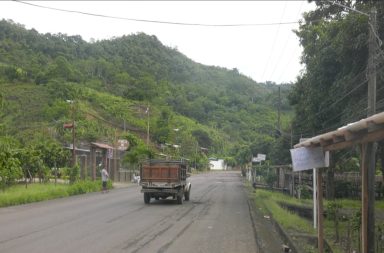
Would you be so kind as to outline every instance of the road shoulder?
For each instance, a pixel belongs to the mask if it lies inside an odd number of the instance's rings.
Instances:
[[[277,222],[273,218],[271,215],[267,214],[263,207],[256,206],[254,199],[254,193],[245,187],[248,194],[248,203],[250,211],[251,218],[253,225],[256,237],[256,241],[258,250],[258,253],[279,252],[283,252],[283,245],[287,246],[292,250],[289,252],[297,252],[294,245],[289,237]]]

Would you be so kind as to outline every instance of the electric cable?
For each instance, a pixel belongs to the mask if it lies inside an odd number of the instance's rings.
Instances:
[[[292,21],[273,23],[249,23],[227,24],[213,24],[197,23],[177,22],[171,21],[153,20],[145,19],[131,18],[123,17],[108,15],[73,10],[58,8],[41,5],[33,3],[16,0],[11,0],[18,3],[51,10],[63,12],[72,13],[97,17],[114,19],[130,21],[139,22],[153,23],[171,25],[193,26],[210,27],[232,27],[255,26],[266,26],[281,25],[285,25],[298,24],[300,21]]]
[[[277,28],[274,39],[272,45],[272,47],[270,51],[270,54],[268,58],[262,75],[261,80],[263,80],[267,69],[268,69],[269,63],[272,57],[272,54],[274,50],[275,45],[280,29],[280,24]],[[288,2],[285,2],[281,17],[280,18],[280,23],[285,14],[286,4]]]
[[[278,60],[282,59],[283,54],[286,52],[285,50],[288,44],[286,41],[284,44],[284,46],[281,52],[279,57],[277,58]],[[296,16],[298,20],[299,19],[303,5],[304,1],[302,1],[298,12]],[[275,63],[275,67],[274,67],[269,79],[271,80],[273,76],[273,75],[275,72],[278,65],[278,64],[280,61],[276,64]],[[294,33],[292,32],[288,34],[291,35],[291,36],[288,36],[287,41],[292,35]],[[278,80],[280,80],[282,75],[281,75]],[[283,70],[284,72],[285,73],[286,68]],[[297,51],[297,48],[296,49]]]

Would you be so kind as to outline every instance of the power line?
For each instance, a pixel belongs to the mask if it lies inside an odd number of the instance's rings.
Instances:
[[[274,67],[269,79],[273,79],[272,78],[275,72],[279,62],[280,62],[280,59],[282,59],[283,54],[287,51],[285,50],[288,44],[286,41],[284,44],[284,46],[280,54],[280,57],[277,58],[278,62],[278,63],[275,64],[275,67]],[[297,18],[299,18],[299,16],[300,16],[304,1],[303,0],[300,6],[299,10],[297,14]],[[293,33],[292,31],[291,33],[290,32],[288,36],[287,35],[287,40],[292,36]],[[289,35],[291,35],[290,37]],[[285,74],[285,71],[284,72]],[[280,78],[279,79],[280,81]]]
[[[332,1],[326,0],[331,3],[347,9],[355,12],[366,16],[368,17],[371,16],[367,13],[354,9],[350,7],[334,1]]]
[[[269,59],[268,57],[267,62],[264,68],[264,69],[261,80],[263,79],[267,69],[269,65],[269,63],[272,57],[272,53],[273,53],[276,41],[280,30],[280,26],[278,26],[276,32],[270,52]],[[282,12],[282,14],[280,20],[281,21],[284,16],[286,7],[286,3],[288,2],[285,2],[284,8]]]
[[[155,20],[143,19],[131,18],[115,16],[86,12],[74,10],[65,9],[46,6],[17,0],[11,0],[21,4],[29,5],[35,7],[46,9],[63,12],[72,13],[97,17],[114,19],[130,21],[151,23],[171,25],[193,26],[210,27],[233,27],[256,26],[266,26],[281,25],[285,25],[298,24],[300,21],[292,21],[273,23],[250,23],[228,24],[217,24],[195,23],[179,22],[169,21]]]
[[[326,128],[324,128],[317,132],[317,134],[323,133],[323,132],[331,130],[344,125],[349,122],[353,122],[365,116],[368,109],[368,107],[364,107],[358,111],[354,111],[354,113],[349,115],[349,117],[344,118],[338,122]],[[341,98],[334,102],[326,108],[323,110],[319,111],[316,115],[317,115],[326,111],[344,99],[359,88],[360,87],[366,83],[368,83],[366,79],[359,84],[351,90],[345,94]],[[384,98],[378,101],[377,102],[377,109],[381,109],[384,108]],[[325,121],[325,123],[331,121],[336,118],[345,114],[345,111],[342,111],[342,112],[336,115],[332,118]],[[356,81],[361,75],[365,73],[365,71],[362,71],[353,78],[352,77],[351,81]],[[356,103],[363,104],[367,102],[367,98],[362,98],[362,99]],[[313,132],[305,132],[300,134],[303,134],[301,135],[313,134]],[[383,71],[384,67],[382,67],[376,71],[379,72],[379,73]],[[377,92],[378,92],[384,89],[384,86],[377,90]]]
[[[367,83],[368,80],[365,80],[363,81],[358,85],[351,90],[342,97],[337,100],[330,105],[325,109],[316,113],[315,116],[318,116],[319,114],[329,110],[331,108],[335,105],[343,100],[348,96],[355,91],[360,87],[366,83]]]

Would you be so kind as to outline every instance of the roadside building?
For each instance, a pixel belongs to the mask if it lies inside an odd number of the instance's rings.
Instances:
[[[227,166],[224,161],[223,159],[213,158],[209,158],[210,170],[227,170]]]

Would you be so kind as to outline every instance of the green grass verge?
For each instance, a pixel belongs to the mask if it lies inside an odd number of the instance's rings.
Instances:
[[[15,185],[8,188],[3,191],[0,191],[0,207],[4,207],[8,206],[17,205],[41,201],[58,198],[66,197],[74,195],[82,194],[90,192],[101,191],[101,181],[80,181],[73,184],[57,184],[49,183],[39,184],[41,183],[28,184],[27,188],[23,185]],[[112,188],[111,181],[107,187]]]
[[[277,192],[271,192],[266,190],[258,189],[257,189],[255,194],[254,192],[254,197],[255,203],[257,208],[262,208],[265,212],[272,216],[274,220],[280,224],[284,229],[288,230],[292,230],[298,232],[306,233],[315,235],[315,231],[312,226],[311,222],[307,220],[302,218],[295,214],[290,212],[283,208],[277,203],[282,202],[298,205],[308,205],[307,200],[298,200]]]
[[[297,215],[281,207],[278,203],[286,203],[291,205],[312,207],[313,203],[311,199],[300,200],[290,196],[277,192],[268,191],[268,190],[257,189],[252,195],[254,199],[256,207],[261,210],[264,214],[269,215],[289,233],[299,233],[308,234],[316,236],[317,230],[313,228],[312,222]],[[339,199],[335,201],[341,205],[339,225],[338,224],[339,237],[339,241],[336,242],[336,233],[335,224],[332,217],[324,218],[324,230],[325,238],[330,245],[334,253],[339,253],[346,252],[347,242],[349,240],[350,249],[355,250],[359,249],[359,231],[353,228],[353,216],[361,207],[361,200]],[[384,222],[382,218],[384,215],[380,215],[383,211],[384,204],[383,201],[375,201],[376,215],[376,226],[384,227]],[[306,252],[318,252],[312,245],[302,245]],[[327,211],[329,201],[324,200],[323,206],[325,211]],[[246,185],[252,193],[253,190],[249,184]]]

